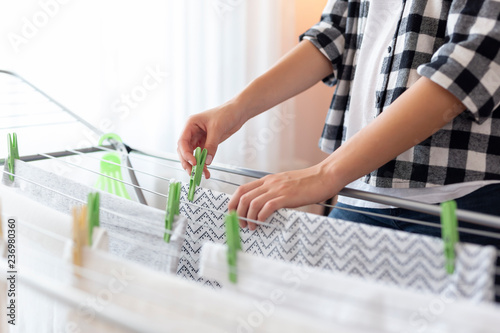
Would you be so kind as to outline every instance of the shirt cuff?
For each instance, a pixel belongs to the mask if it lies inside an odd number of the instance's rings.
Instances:
[[[320,22],[300,36],[299,41],[307,40],[313,44],[333,65],[333,73],[323,79],[324,83],[330,86],[337,84],[337,70],[338,64],[340,64],[342,60],[343,47],[344,43],[344,38],[341,32],[329,23],[324,22]]]
[[[418,74],[426,77],[446,89],[458,98],[468,110],[464,112],[469,114],[477,123],[481,124],[489,118],[494,110],[498,108],[500,104],[500,91],[498,83],[500,80],[500,67],[496,64],[486,59],[469,49],[456,45],[443,45],[443,47],[435,53],[430,62],[419,66],[417,70]]]

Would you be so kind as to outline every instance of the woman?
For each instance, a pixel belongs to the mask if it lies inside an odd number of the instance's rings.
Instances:
[[[254,80],[239,94],[223,105],[193,116],[188,121],[178,143],[178,152],[183,166],[189,173],[195,161],[192,152],[195,147],[202,146],[208,149],[207,165],[211,163],[219,144],[236,132],[246,121],[312,86],[320,80],[336,87],[320,143],[321,149],[332,154],[322,162],[306,169],[274,174],[239,187],[229,203],[229,209],[236,209],[239,216],[264,222],[275,210],[285,207],[295,207],[323,201],[334,196],[346,186],[432,203],[456,199],[458,207],[500,216],[500,53],[500,4],[494,1],[440,0],[376,0],[366,1],[330,0],[323,13],[321,21],[301,36],[301,42],[266,73]],[[330,216],[428,234],[439,234],[438,228],[424,228],[385,219],[371,219],[359,213],[347,213],[335,208]],[[354,206],[358,209],[432,221],[436,218],[412,212],[340,198],[340,206]],[[256,229],[256,224],[242,220],[240,226]],[[465,240],[483,242],[472,234]]]

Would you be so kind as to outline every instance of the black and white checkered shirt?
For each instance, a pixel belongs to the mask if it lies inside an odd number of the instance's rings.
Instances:
[[[365,177],[366,184],[387,188],[418,188],[481,180],[500,180],[500,0],[401,0],[403,4],[395,34],[378,69],[378,75],[375,108],[378,114],[385,109],[421,76],[425,76],[448,90],[461,100],[467,110],[430,137]],[[362,43],[364,23],[372,0],[329,0],[320,22],[300,37],[309,40],[332,62],[334,70],[332,75],[324,79],[325,84],[337,85],[319,145],[322,150],[331,153],[346,139],[345,134],[344,116],[349,110],[350,88],[356,77],[356,55]]]

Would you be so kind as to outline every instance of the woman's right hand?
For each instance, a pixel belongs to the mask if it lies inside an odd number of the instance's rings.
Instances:
[[[192,152],[198,147],[207,149],[207,156],[204,169],[205,178],[209,178],[210,174],[206,166],[211,164],[219,145],[233,134],[242,126],[243,122],[240,116],[241,112],[232,101],[215,108],[196,114],[188,118],[186,125],[178,141],[177,151],[183,168],[190,174],[193,165],[196,165],[196,160]]]

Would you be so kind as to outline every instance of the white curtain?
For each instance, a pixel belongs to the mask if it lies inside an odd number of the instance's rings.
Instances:
[[[252,80],[272,66],[282,54],[296,42],[293,28],[293,3],[290,10],[282,0],[215,0],[209,1],[187,0],[169,2],[168,12],[171,14],[167,31],[170,51],[167,55],[171,75],[167,92],[168,99],[166,112],[163,116],[171,131],[165,134],[168,150],[175,150],[175,144],[188,116],[219,105],[234,96]],[[278,107],[252,120],[238,133],[219,148],[215,161],[275,172],[287,167],[285,160],[291,151],[286,143],[291,142],[293,122],[293,110],[290,103]],[[282,28],[283,22],[287,22],[292,28],[288,30]]]
[[[165,152],[176,152],[176,144],[188,116],[222,104],[240,91],[252,80],[269,68],[298,41],[294,29],[294,7],[292,3],[280,0],[187,0],[147,1],[143,2],[110,0],[99,5],[100,43],[100,61],[98,78],[104,92],[101,96],[101,109],[94,123],[112,121],[112,129],[120,134],[131,146]],[[289,143],[293,142],[294,112],[292,102],[287,102],[252,120],[219,148],[215,162],[224,163],[274,172],[293,168],[293,149]],[[151,72],[157,73],[159,83],[149,79]],[[143,89],[143,79],[155,87]]]

